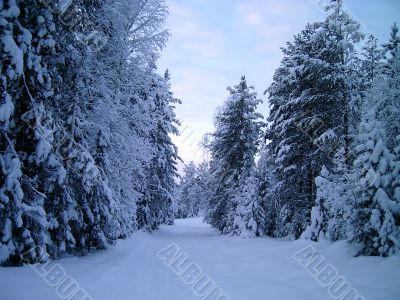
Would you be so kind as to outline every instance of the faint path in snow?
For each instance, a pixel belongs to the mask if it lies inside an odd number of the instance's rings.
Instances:
[[[189,260],[195,262],[234,300],[278,299],[283,300],[316,300],[331,299],[326,288],[322,287],[303,269],[293,260],[292,255],[311,242],[305,241],[284,241],[267,238],[245,239],[222,236],[199,218],[178,221],[172,226],[162,226],[160,230],[152,234],[138,232],[130,239],[119,241],[117,245],[109,250],[96,252],[85,257],[74,257],[61,259],[51,264],[59,264],[96,300],[183,300],[200,299],[193,294],[191,287],[187,285],[177,276],[155,255],[173,242],[189,255]],[[351,258],[346,252],[344,242],[331,245],[325,243],[313,244],[321,254],[356,288],[369,300],[400,300],[400,255],[387,259],[372,257]],[[0,300],[54,300],[58,299],[54,288],[50,287],[29,267],[21,268],[0,268]]]

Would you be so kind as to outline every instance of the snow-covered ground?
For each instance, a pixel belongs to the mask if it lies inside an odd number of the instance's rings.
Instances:
[[[233,299],[255,300],[262,299],[300,300],[304,299],[311,300],[332,299],[328,291],[329,286],[323,287],[309,273],[313,267],[318,270],[318,266],[312,266],[305,270],[292,256],[311,244],[320,253],[319,258],[325,265],[329,264],[348,281],[348,287],[354,288],[367,300],[381,299],[390,300],[400,300],[400,255],[389,258],[367,257],[352,258],[347,252],[343,242],[332,245],[325,243],[314,244],[308,241],[283,241],[266,238],[245,239],[222,236],[198,219],[178,220],[174,226],[164,226],[157,232],[151,235],[141,232],[135,234],[131,239],[119,241],[117,246],[105,251],[97,252],[85,257],[70,257],[53,262],[49,265],[33,268],[28,266],[16,268],[0,268],[0,300],[60,299],[56,291],[63,287],[57,280],[54,269],[72,277],[94,300],[139,300],[144,299],[177,300],[200,299],[192,290],[195,283],[191,283],[190,278],[177,275],[167,264],[173,262],[172,257],[176,254],[182,258],[187,254],[186,265],[175,264],[175,269],[179,271],[192,263],[192,270],[202,268],[196,279],[206,274],[226,295],[220,300]],[[308,248],[297,256],[299,258],[312,248]],[[74,299],[80,299],[82,294],[77,294]],[[53,268],[53,274],[44,275]],[[52,287],[45,281],[53,283]]]

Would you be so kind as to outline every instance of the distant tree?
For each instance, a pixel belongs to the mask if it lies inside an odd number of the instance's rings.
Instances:
[[[382,71],[383,53],[381,49],[379,48],[377,39],[373,35],[369,35],[365,45],[362,49],[362,53],[363,57],[362,64],[363,70],[364,68],[366,90],[372,87],[372,85],[375,80]]]
[[[245,77],[243,76],[239,84],[232,88],[228,88],[230,96],[218,113],[215,120],[216,129],[212,136],[210,148],[212,157],[210,164],[211,173],[213,178],[212,187],[212,194],[210,198],[206,214],[206,220],[215,227],[224,233],[232,233],[234,229],[233,224],[236,207],[234,197],[240,187],[240,182],[244,182],[254,168],[255,164],[255,156],[261,135],[262,122],[258,121],[262,116],[256,112],[257,105],[261,102],[253,91],[254,87],[248,87]]]
[[[187,218],[194,217],[199,215],[201,199],[201,189],[199,184],[200,180],[197,169],[192,160],[184,169],[184,175],[182,176],[178,191],[176,198],[176,209],[175,216],[178,218]]]
[[[396,23],[395,22],[391,28],[390,37],[389,42],[382,45],[384,49],[386,56],[386,58],[390,60],[390,59],[395,57],[396,56],[398,52],[398,48],[400,45],[400,40],[399,29]]]

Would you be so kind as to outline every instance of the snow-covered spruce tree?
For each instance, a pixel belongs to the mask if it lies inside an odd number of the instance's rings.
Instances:
[[[277,210],[273,236],[291,236],[298,238],[309,223],[310,212],[316,198],[315,178],[323,165],[330,165],[336,148],[342,145],[345,152],[344,157],[348,158],[351,142],[352,125],[353,91],[359,85],[350,80],[355,77],[353,73],[356,68],[354,45],[359,42],[362,36],[359,31],[359,24],[344,11],[341,1],[333,1],[328,7],[328,16],[325,21],[308,25],[284,51],[284,58],[274,77],[274,82],[268,90],[271,107],[271,113],[269,117],[270,126],[267,132],[267,138],[272,142],[267,146],[275,161],[272,174],[277,180],[268,200],[274,204]]]
[[[396,203],[400,203],[400,134],[399,134],[396,139],[396,146],[394,150],[395,158],[391,166],[393,179],[394,179],[391,186],[391,190],[392,200],[396,202]],[[400,221],[398,217],[396,220],[398,226],[400,226]]]
[[[400,45],[400,37],[398,25],[395,22],[391,28],[390,37],[389,42],[382,45],[384,49],[384,52],[386,56],[386,59],[390,61],[391,60],[395,57],[397,52],[398,52],[398,48]]]
[[[357,46],[362,40],[364,36],[360,29],[360,25],[343,6],[343,0],[331,0],[329,5],[326,8],[328,15],[326,19],[321,24],[322,28],[317,32],[316,36],[321,38],[321,41],[324,45],[319,52],[318,57],[324,62],[329,64],[332,68],[330,77],[324,77],[329,83],[334,83],[335,89],[329,89],[329,96],[335,98],[334,105],[326,111],[331,113],[333,121],[332,128],[338,142],[336,146],[342,146],[344,151],[344,158],[348,169],[352,164],[351,148],[352,138],[356,131],[360,117],[359,113],[361,109],[363,85],[361,80],[363,71],[360,59],[356,50]],[[326,135],[322,135],[318,142],[324,139]],[[325,122],[326,115],[322,118]]]
[[[331,67],[318,57],[322,42],[315,44],[313,38],[319,25],[310,25],[296,37],[294,42],[289,44],[284,51],[285,56],[280,67],[275,73],[273,83],[268,90],[271,112],[268,119],[270,125],[267,131],[267,139],[271,141],[266,147],[265,151],[275,160],[271,165],[270,174],[276,181],[268,193],[267,201],[275,212],[265,212],[275,218],[273,227],[275,228],[271,235],[281,237],[290,235],[298,238],[307,225],[308,216],[315,197],[314,177],[320,166],[328,161],[330,153],[324,150],[325,145],[335,141],[332,119],[326,111],[335,105],[336,98],[328,96],[325,89],[335,87],[335,83],[327,87],[325,77],[332,73]],[[316,142],[323,134],[325,137],[323,143],[319,141],[317,146]]]
[[[52,12],[54,6],[35,1],[8,1],[1,3],[0,11],[1,25],[1,48],[2,54],[1,91],[2,97],[0,106],[1,124],[0,144],[2,145],[0,185],[1,213],[0,219],[1,237],[1,263],[18,264],[22,262],[36,262],[45,260],[48,254],[54,256],[58,245],[52,241],[49,230],[59,227],[59,223],[51,215],[47,215],[45,210],[53,201],[51,194],[61,194],[65,192],[64,181],[65,171],[53,146],[55,124],[49,107],[53,93],[48,64],[55,54],[53,34],[55,29]],[[73,244],[73,240],[66,230],[66,234],[59,239]]]
[[[394,24],[391,30],[391,37],[389,42],[383,45],[386,52],[386,61],[384,62],[383,75],[378,78],[377,79],[372,90],[373,96],[378,107],[376,109],[377,117],[382,123],[385,129],[387,136],[387,146],[392,152],[396,144],[396,138],[400,131],[400,122],[398,121],[400,118],[400,36],[398,32],[398,28],[396,24]]]
[[[131,0],[125,1],[69,1],[66,6],[48,1],[10,1],[1,1],[1,53],[2,57],[1,76],[1,160],[1,216],[0,221],[1,233],[2,261],[9,263],[20,263],[20,254],[29,248],[40,246],[44,251],[37,248],[25,256],[26,261],[37,262],[45,251],[54,258],[66,251],[70,253],[84,253],[91,248],[102,248],[137,229],[136,214],[136,204],[146,175],[144,171],[149,162],[148,155],[152,148],[150,133],[153,124],[153,100],[143,96],[143,91],[151,88],[147,68],[158,56],[168,37],[164,24],[167,13],[165,1],[154,0],[144,1]],[[54,12],[60,15],[53,19]]]
[[[362,74],[363,80],[363,85],[359,91],[362,101],[359,106],[359,117],[366,117],[374,110],[376,118],[383,125],[387,138],[387,144],[393,147],[397,130],[396,128],[397,124],[394,120],[400,118],[399,110],[396,106],[396,97],[393,93],[397,89],[392,87],[396,85],[396,77],[388,75],[396,73],[395,69],[396,51],[397,32],[394,25],[392,29],[391,40],[388,44],[384,45],[387,51],[387,56],[390,57],[384,65],[384,70],[382,61],[383,57],[382,51],[378,48],[376,39],[370,36],[366,44],[363,48],[363,56],[362,65],[364,74]],[[317,199],[312,218],[312,223],[305,233],[305,237],[318,239],[318,231],[322,230],[325,237],[333,241],[346,238],[346,229],[347,223],[344,219],[351,215],[350,207],[354,206],[354,202],[356,197],[353,190],[360,178],[354,178],[352,172],[343,162],[343,152],[339,151],[334,161],[335,163],[330,172],[326,170],[322,172],[328,176],[321,175],[317,180]],[[318,220],[323,220],[322,229],[318,227]],[[314,214],[316,212],[321,212],[324,207],[326,212]],[[358,122],[358,118],[352,121]]]
[[[188,218],[198,216],[199,212],[199,207],[201,200],[199,181],[196,167],[192,160],[184,169],[184,174],[181,178],[181,181],[179,185],[179,190],[175,200],[176,201],[175,214],[175,218]]]
[[[311,223],[303,233],[303,237],[315,241],[322,239],[327,239],[331,241],[343,240],[347,238],[347,229],[348,225],[347,221],[350,217],[351,213],[351,205],[354,201],[354,185],[345,162],[344,155],[344,149],[340,148],[336,154],[330,171],[323,165],[320,176],[316,177],[317,198],[311,212]]]
[[[211,159],[210,166],[213,179],[211,187],[213,193],[209,200],[208,208],[205,217],[206,221],[219,230],[224,233],[232,233],[234,229],[233,225],[235,216],[236,207],[234,197],[240,188],[240,183],[245,181],[245,178],[250,175],[255,165],[255,156],[261,133],[262,122],[258,121],[262,116],[256,112],[257,105],[261,102],[257,97],[253,87],[248,87],[245,77],[243,76],[239,84],[232,88],[228,88],[230,95],[223,106],[218,113],[215,120],[216,127],[210,147],[211,153]]]
[[[193,197],[191,202],[192,209],[191,207],[191,212],[190,216],[193,217],[198,217],[203,215],[203,214],[204,197],[208,198],[205,190],[205,182],[201,182],[207,178],[203,178],[204,175],[203,170],[201,170],[196,167],[196,175],[191,193],[192,193]]]
[[[357,145],[355,149],[357,156],[354,167],[354,177],[357,181],[356,198],[353,204],[348,241],[353,248],[356,255],[373,255],[388,256],[400,251],[400,203],[398,200],[398,188],[399,164],[395,156],[390,152],[386,146],[386,135],[383,127],[372,112],[365,117],[364,121],[360,124],[360,128],[357,137]]]
[[[260,158],[258,162],[258,169],[257,171],[259,175],[259,193],[261,204],[263,208],[265,214],[264,235],[272,236],[275,229],[275,225],[276,217],[277,213],[276,204],[273,196],[275,192],[275,188],[278,188],[275,177],[273,174],[273,170],[275,169],[275,165],[272,156],[269,151],[271,149],[265,144],[261,150]]]
[[[176,192],[174,199],[174,212],[175,218],[187,218],[191,209],[191,187],[193,186],[196,174],[194,163],[190,162],[187,166],[186,164],[183,171],[185,173],[181,177],[181,181],[177,187]]]
[[[172,224],[174,220],[173,203],[173,193],[175,189],[175,179],[178,175],[176,165],[179,158],[177,153],[177,149],[171,139],[170,134],[179,134],[176,126],[179,124],[174,111],[175,105],[181,101],[175,98],[170,90],[170,76],[168,71],[165,72],[164,78],[156,74],[151,69],[149,75],[151,77],[149,88],[145,94],[149,102],[151,100],[153,124],[149,135],[152,153],[152,157],[146,168],[146,174],[147,186],[143,191],[138,203],[138,220],[139,228],[144,228],[148,231],[152,231],[158,228],[160,224]]]
[[[326,234],[327,230],[326,228],[328,216],[327,207],[327,199],[330,194],[326,193],[331,191],[331,182],[329,178],[329,172],[324,165],[321,172],[321,175],[316,178],[317,193],[316,206],[312,207],[311,212],[311,223],[306,229],[303,233],[302,236],[307,239],[311,239],[313,241],[318,241],[324,238]]]
[[[204,217],[206,208],[212,193],[210,186],[212,182],[212,177],[209,168],[209,162],[204,161],[197,167],[191,162],[185,167],[184,171],[185,173],[180,182],[175,193],[174,206],[174,213],[176,218],[195,217]]]
[[[364,71],[364,76],[365,92],[372,87],[373,83],[377,77],[382,71],[382,61],[384,56],[382,49],[379,48],[377,39],[373,35],[369,35],[367,40],[365,44],[362,49],[362,67]]]
[[[150,154],[153,148],[150,136],[151,129],[154,127],[152,98],[147,97],[148,90],[151,90],[151,81],[155,71],[149,67],[159,55],[160,50],[165,46],[168,34],[163,27],[167,13],[165,1],[144,1],[130,0],[128,1],[110,1],[96,14],[103,32],[107,34],[108,42],[97,54],[100,63],[99,69],[106,69],[101,72],[107,74],[108,89],[104,89],[104,84],[99,81],[97,90],[105,90],[104,95],[91,111],[89,116],[93,123],[88,126],[89,131],[93,124],[107,134],[110,141],[110,152],[108,156],[110,161],[110,167],[106,172],[113,194],[120,206],[118,218],[121,225],[120,234],[126,236],[138,228],[137,215],[137,204],[145,187],[146,175],[146,167],[150,162]]]
[[[398,251],[400,235],[400,205],[398,193],[399,176],[398,139],[399,132],[398,121],[400,117],[399,102],[399,80],[400,68],[399,49],[395,46],[398,42],[396,25],[392,28],[391,41],[383,46],[390,52],[382,74],[376,78],[367,96],[364,109],[364,119],[360,126],[355,148],[357,156],[354,167],[353,176],[357,185],[356,196],[356,201],[352,204],[354,217],[350,219],[350,227],[349,242],[355,249],[356,255],[375,255],[388,256]]]
[[[291,233],[291,224],[292,212],[289,216],[280,212],[287,211],[287,204],[300,197],[299,191],[304,184],[301,180],[296,169],[295,162],[300,165],[301,161],[298,156],[299,151],[292,147],[295,138],[297,137],[312,145],[307,136],[297,129],[293,114],[295,113],[289,104],[290,99],[289,95],[293,92],[298,80],[294,78],[295,72],[290,71],[295,68],[296,63],[293,59],[297,45],[292,44],[288,44],[288,48],[283,50],[285,55],[280,67],[275,71],[273,82],[271,86],[268,90],[271,109],[268,120],[270,124],[267,130],[267,137],[270,141],[265,151],[275,158],[275,163],[272,167],[271,172],[278,181],[269,192],[269,196],[266,201],[270,204],[266,213],[273,217],[277,218],[273,220],[274,226],[267,227],[274,227],[276,231],[271,234],[274,236],[285,236]],[[298,212],[302,207],[297,206]],[[301,154],[306,154],[302,151]]]
[[[110,225],[113,236],[125,237],[137,228],[137,204],[143,188],[143,183],[146,177],[145,170],[150,161],[148,153],[152,151],[150,133],[153,123],[152,100],[144,96],[151,87],[151,77],[155,71],[148,72],[149,65],[153,65],[167,39],[168,34],[163,27],[167,13],[165,1],[98,1],[92,2],[76,1],[68,7],[64,15],[83,17],[79,23],[67,19],[59,19],[59,39],[64,41],[60,47],[63,54],[58,67],[62,80],[59,84],[61,97],[59,106],[63,109],[60,117],[68,124],[66,132],[67,140],[75,143],[63,143],[62,152],[68,157],[72,152],[74,157],[83,151],[89,159],[98,159],[98,131],[110,142],[106,154],[109,165],[96,165],[100,175],[96,180],[103,189],[103,196],[112,197],[109,201],[113,204],[113,221]],[[102,47],[98,48],[94,39],[90,38],[93,34],[102,40]],[[114,221],[119,221],[118,229]],[[71,163],[72,171],[76,169]]]
[[[353,55],[349,63],[350,72],[349,72],[348,82],[352,83],[350,84],[352,100],[350,104],[350,128],[353,136],[356,132],[357,128],[361,121],[363,113],[362,109],[365,105],[366,98],[370,90],[374,83],[381,74],[382,73],[384,53],[378,45],[378,41],[373,35],[369,35],[362,48],[361,56]]]
[[[209,163],[206,161],[202,161],[204,162],[200,163],[197,169],[197,175],[198,173],[197,179],[199,191],[199,195],[198,197],[200,201],[199,200],[198,207],[198,215],[204,217],[207,207],[209,200],[212,196],[212,189],[210,189],[210,187],[212,183],[212,176],[210,170]]]
[[[89,117],[94,124],[108,134],[111,146],[109,155],[110,165],[107,176],[114,195],[120,207],[118,218],[121,225],[120,232],[123,237],[144,224],[141,220],[136,221],[136,217],[143,215],[137,212],[138,207],[137,202],[143,200],[141,193],[146,192],[146,180],[152,152],[154,148],[151,132],[156,125],[153,118],[155,113],[153,96],[149,96],[153,91],[153,77],[157,76],[153,67],[155,60],[166,43],[168,35],[164,28],[164,24],[167,14],[165,1],[144,1],[130,0],[128,1],[108,1],[96,13],[97,19],[108,39],[108,43],[97,53],[100,61],[99,68],[107,69],[100,73],[108,74],[108,89],[103,89],[104,83],[98,82],[99,88],[94,87],[95,90],[105,90],[103,100],[94,105]],[[113,104],[110,111],[109,103]],[[109,114],[115,116],[110,119]],[[109,90],[113,92],[110,96]]]
[[[321,236],[333,241],[340,239],[346,239],[348,233],[346,229],[349,224],[345,220],[349,219],[351,229],[350,234],[353,244],[358,239],[354,237],[354,222],[354,218],[351,218],[354,207],[360,206],[358,202],[360,198],[360,169],[362,165],[360,162],[359,153],[355,151],[354,156],[357,160],[357,164],[352,171],[344,162],[342,149],[340,148],[334,160],[334,164],[330,170],[323,169],[321,176],[316,179],[317,183],[317,198],[316,205],[313,209],[311,224],[303,235],[307,238],[311,238],[317,240]],[[390,79],[388,71],[395,61],[395,56],[386,64],[386,68],[382,75],[382,55],[379,50],[375,39],[370,37],[366,45],[363,49],[364,58],[362,62],[364,69],[364,74],[363,74],[365,86],[360,92],[363,99],[360,111],[364,119],[364,125],[366,119],[371,120],[376,119],[383,127],[382,135],[389,136],[393,137],[389,140],[393,141],[396,133],[394,118],[397,112],[395,97],[392,92],[396,89],[391,89],[389,85]],[[376,175],[373,170],[366,175],[366,177],[372,177]],[[385,191],[390,194],[389,198],[395,198],[393,189],[392,191]],[[360,237],[364,234],[364,228],[358,228]],[[360,140],[356,141],[356,150],[360,148]],[[362,225],[365,219],[357,225]],[[363,213],[369,210],[364,208]],[[357,244],[362,248],[362,243]],[[389,168],[385,172],[391,172]],[[395,161],[390,164],[395,165]],[[395,37],[396,33],[391,35]],[[391,47],[392,50],[396,48]]]
[[[100,170],[95,161],[97,139],[100,128],[92,116],[97,112],[93,107],[100,108],[113,112],[113,108],[108,110],[102,105],[110,98],[112,68],[101,59],[102,53],[93,50],[88,44],[77,38],[78,34],[88,34],[101,24],[96,24],[96,15],[107,2],[85,3],[77,1],[67,9],[77,12],[77,16],[84,18],[75,25],[74,32],[63,18],[57,18],[57,38],[60,42],[58,46],[60,55],[56,68],[59,77],[57,107],[55,112],[62,123],[64,129],[60,137],[59,150],[63,155],[65,167],[67,172],[66,184],[70,193],[69,198],[76,202],[77,216],[71,227],[76,242],[76,246],[73,252],[85,253],[92,248],[104,248],[114,243],[119,234],[118,224],[115,217],[119,209],[109,185],[109,181],[106,177],[107,173]],[[103,121],[108,119],[104,117],[97,120]],[[103,134],[108,133],[107,129],[103,129]],[[105,71],[109,67],[110,72]]]
[[[265,231],[266,218],[264,210],[261,204],[261,198],[259,194],[259,182],[257,174],[253,173],[245,178],[245,181],[241,185],[238,192],[233,200],[235,203],[235,211],[233,223],[233,230],[232,234],[242,237],[247,237],[251,238],[263,235]]]

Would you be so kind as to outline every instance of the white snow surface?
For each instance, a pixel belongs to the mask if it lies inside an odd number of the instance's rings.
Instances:
[[[50,263],[60,264],[89,294],[95,300],[109,299],[118,300],[181,300],[199,299],[192,291],[191,286],[184,283],[157,255],[160,250],[174,243],[187,253],[191,262],[197,263],[206,274],[233,300],[237,299],[252,300],[262,299],[299,300],[305,299],[310,300],[333,299],[329,296],[327,288],[323,287],[294,260],[293,255],[308,245],[312,245],[323,255],[327,262],[334,266],[366,300],[382,299],[389,300],[400,300],[400,255],[388,258],[374,257],[353,257],[348,253],[343,242],[332,244],[325,242],[315,243],[305,240],[291,241],[266,238],[246,239],[222,236],[199,218],[177,220],[173,226],[162,226],[160,230],[152,234],[138,232],[130,239],[118,241],[117,245],[108,250],[95,252],[85,257],[67,257]],[[0,300],[26,300],[36,299],[47,300],[60,299],[55,292],[55,287],[48,286],[43,279],[38,276],[30,266],[22,267],[0,268]]]

